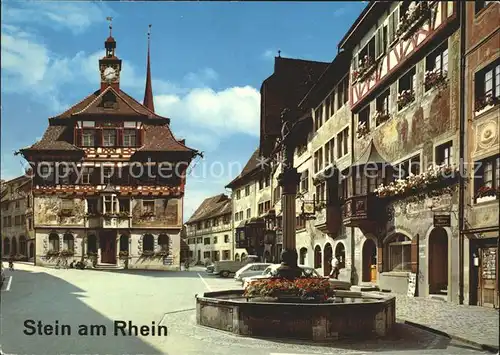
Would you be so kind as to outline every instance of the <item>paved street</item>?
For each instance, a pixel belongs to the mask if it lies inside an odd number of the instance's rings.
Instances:
[[[28,265],[18,264],[14,272],[6,272],[12,279],[9,291],[2,291],[1,310],[1,344],[3,352],[10,354],[189,354],[255,354],[259,355],[282,354],[369,354],[373,353],[390,354],[402,353],[409,354],[479,354],[484,353],[469,346],[432,333],[402,324],[398,325],[394,336],[389,339],[364,341],[356,343],[343,342],[314,346],[284,341],[241,338],[195,325],[194,294],[237,286],[232,279],[218,279],[197,271],[181,272],[112,272],[85,270],[44,269]],[[168,326],[168,336],[114,336],[110,331],[114,320],[132,321],[136,325],[149,325],[153,322]],[[49,324],[69,324],[72,331],[71,335],[60,336],[25,335],[23,323],[29,319]],[[77,335],[78,325],[105,325],[108,330],[107,336],[81,336]]]

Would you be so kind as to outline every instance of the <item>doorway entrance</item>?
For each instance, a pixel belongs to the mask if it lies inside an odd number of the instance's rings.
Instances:
[[[32,241],[29,245],[29,258],[33,258],[34,256],[34,244]]]
[[[329,276],[332,270],[331,261],[333,257],[333,252],[332,247],[330,243],[327,243],[324,248],[323,259],[324,276]]]
[[[377,280],[377,250],[375,242],[371,239],[367,239],[363,244],[362,253],[362,282],[368,282],[375,283]]]
[[[116,264],[116,231],[107,231],[99,233],[99,238],[101,253],[101,262],[109,264]]]
[[[498,280],[498,238],[486,238],[484,239],[471,239],[470,284],[470,303],[485,307],[492,307],[496,308],[500,307],[500,296]]]
[[[446,230],[442,228],[434,228],[429,235],[429,267],[428,271],[429,283],[429,294],[442,294],[446,295],[448,291],[448,236]]]

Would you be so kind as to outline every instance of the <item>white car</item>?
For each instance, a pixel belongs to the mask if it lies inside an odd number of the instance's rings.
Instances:
[[[244,266],[236,272],[234,277],[235,281],[243,283],[243,279],[247,277],[257,276],[258,275],[262,275],[265,270],[271,265],[273,264],[270,263],[251,263]]]
[[[243,281],[243,287],[246,288],[249,283],[260,279],[270,278],[276,275],[277,269],[282,265],[280,264],[273,264],[264,270],[264,272],[260,275],[258,275],[244,278]],[[316,277],[321,278],[322,276],[313,268],[308,266],[300,265],[299,266],[303,271],[304,275],[310,277]]]

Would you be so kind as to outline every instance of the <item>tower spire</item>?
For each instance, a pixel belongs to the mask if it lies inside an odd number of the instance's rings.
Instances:
[[[154,112],[154,107],[152,87],[151,73],[150,60],[150,51],[151,29],[151,25],[152,27],[151,23],[149,26],[148,33],[148,38],[147,61],[147,68],[146,79],[145,92],[144,96],[143,105],[149,109]]]

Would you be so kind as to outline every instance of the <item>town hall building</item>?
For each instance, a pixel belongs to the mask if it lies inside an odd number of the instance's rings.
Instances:
[[[183,203],[186,169],[198,152],[185,145],[185,141],[176,139],[171,131],[169,118],[158,115],[154,109],[148,40],[147,68],[145,94],[142,104],[120,89],[120,75],[123,63],[116,55],[116,42],[112,35],[110,26],[110,34],[105,43],[106,55],[97,62],[101,78],[100,88],[64,112],[49,119],[49,125],[41,139],[31,146],[19,151],[30,163],[33,171],[34,221],[35,239],[35,264],[43,266],[54,265],[62,261],[69,263],[86,258],[96,266],[175,270],[180,269],[180,235],[183,223]]]

